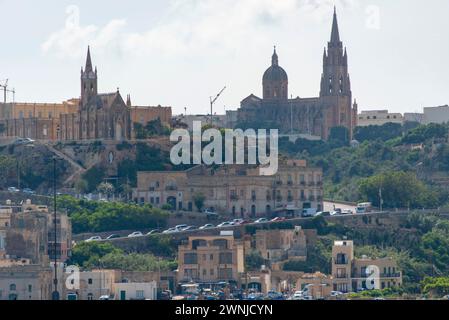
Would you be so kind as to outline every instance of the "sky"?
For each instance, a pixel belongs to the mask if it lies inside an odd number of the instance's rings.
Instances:
[[[217,102],[214,112],[221,114],[226,110],[236,110],[244,98],[251,94],[262,96],[262,75],[270,64],[274,45],[276,45],[280,64],[289,74],[289,92],[295,97],[315,97],[319,94],[323,50],[330,38],[333,6],[337,7],[341,38],[348,51],[353,96],[357,101],[361,110],[388,109],[392,112],[421,112],[423,107],[449,104],[449,1],[445,0],[227,0],[101,0],[91,1],[79,0],[65,1],[0,0],[0,13],[3,28],[0,45],[0,80],[8,78],[10,87],[16,89],[16,102],[60,102],[80,95],[80,71],[85,62],[87,46],[91,46],[93,64],[98,67],[100,93],[113,92],[119,88],[123,96],[131,94],[133,105],[172,106],[174,113],[205,114],[209,113],[209,98],[226,86],[226,90]]]

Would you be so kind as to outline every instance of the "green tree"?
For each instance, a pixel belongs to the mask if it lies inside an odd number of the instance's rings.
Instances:
[[[247,271],[259,271],[261,268],[261,266],[266,264],[266,263],[265,259],[261,256],[260,252],[256,251],[251,251],[250,253],[245,256],[245,264]]]
[[[87,193],[89,188],[87,181],[83,179],[81,179],[77,181],[75,185],[75,188],[78,193],[83,194]]]
[[[72,251],[72,255],[70,261],[71,263],[82,267],[99,260],[103,257],[108,254],[121,254],[122,252],[121,250],[108,243],[88,242],[81,242],[74,247]]]
[[[205,194],[200,193],[196,193],[193,198],[195,206],[197,207],[198,211],[202,211],[203,207],[204,209],[204,204],[206,199],[204,195]]]
[[[97,191],[100,193],[109,197],[113,195],[115,190],[113,185],[109,183],[104,182],[100,184],[99,184],[97,188]]]
[[[430,208],[438,206],[438,201],[437,196],[426,187],[423,182],[417,179],[415,173],[399,172],[388,172],[361,180],[359,187],[359,192],[365,200],[372,202],[375,206],[380,207],[380,193],[382,194],[383,206],[386,208],[421,208],[425,207]]]
[[[431,277],[427,277],[422,281],[421,285],[424,293],[429,293],[433,295],[441,297],[449,294],[449,277],[439,277],[435,278]]]

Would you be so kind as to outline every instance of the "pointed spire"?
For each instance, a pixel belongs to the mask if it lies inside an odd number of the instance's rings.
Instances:
[[[274,52],[272,58],[272,64],[273,66],[277,66],[279,63],[278,55],[277,54],[276,50],[276,46],[274,46]]]
[[[339,32],[337,15],[336,11],[336,7],[334,5],[334,12],[332,29],[331,38],[331,43],[339,43],[340,41],[340,37]]]
[[[127,95],[127,100],[126,104],[129,108],[130,107],[132,106],[130,94]]]
[[[90,46],[88,46],[88,49],[86,63],[85,72],[92,72],[93,70],[91,57],[90,50]]]

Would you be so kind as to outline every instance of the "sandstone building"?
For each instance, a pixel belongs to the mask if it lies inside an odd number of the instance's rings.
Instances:
[[[290,160],[280,164],[278,172],[275,176],[264,176],[260,174],[261,167],[240,165],[213,168],[205,166],[198,166],[185,171],[173,172],[138,172],[137,188],[133,192],[133,197],[136,202],[149,203],[156,207],[160,207],[169,204],[173,210],[183,211],[198,211],[194,200],[200,195],[205,198],[204,208],[209,208],[225,215],[244,218],[262,216],[273,216],[287,211],[295,213],[304,209],[315,208],[320,212],[323,207],[323,178],[322,169],[308,167],[306,161]]]
[[[221,235],[217,236],[189,237],[188,242],[178,247],[178,282],[189,282],[193,281],[201,283],[216,283],[224,281],[237,283],[240,274],[244,272],[244,244],[234,239],[234,235]]]
[[[353,241],[344,240],[342,241],[335,241],[332,251],[332,276],[334,280],[334,291],[339,291],[344,293],[358,291],[365,289],[370,289],[370,286],[374,286],[378,289],[384,289],[392,287],[397,287],[402,285],[402,274],[398,267],[397,262],[391,258],[376,259],[365,257],[359,258],[355,258],[354,253],[354,246]],[[374,276],[373,280],[368,279],[367,271],[369,267],[375,267],[379,272],[378,276]],[[368,284],[368,280],[373,282]]]
[[[37,103],[0,103],[0,136],[9,137],[18,137],[52,141],[57,140],[111,140],[115,141],[130,140],[135,138],[133,127],[135,122],[144,125],[153,120],[160,119],[163,124],[170,126],[172,113],[171,107],[132,106],[129,94],[125,103],[119,91],[108,93],[98,93],[98,73],[96,67],[94,70],[89,47],[87,55],[85,67],[81,69],[81,95],[79,99],[72,99],[60,104]]]
[[[272,64],[263,75],[263,98],[258,97],[252,94],[241,102],[241,107],[238,111],[238,122],[254,126],[273,127],[273,125],[283,133],[306,134],[312,136],[316,136],[327,139],[333,127],[346,127],[351,138],[357,123],[357,103],[352,104],[352,96],[350,79],[348,71],[348,56],[340,37],[336,12],[334,12],[331,39],[323,55],[323,70],[319,97],[307,98],[289,98],[289,82],[287,72],[280,66],[278,54],[275,49],[272,59]]]

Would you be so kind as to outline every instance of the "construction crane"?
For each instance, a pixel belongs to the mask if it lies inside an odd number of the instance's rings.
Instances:
[[[211,111],[210,116],[211,114],[210,121],[210,125],[213,126],[213,107],[214,105],[222,94],[226,89],[227,87],[225,86],[216,96],[215,98],[211,97],[210,98],[210,103]]]
[[[0,81],[0,89],[1,88],[3,88],[4,96],[4,102],[6,105],[7,99],[7,94],[8,92],[13,94],[13,102],[15,102],[15,89],[10,90],[8,89],[8,85],[9,79],[8,79]],[[5,84],[1,84],[2,82]]]

